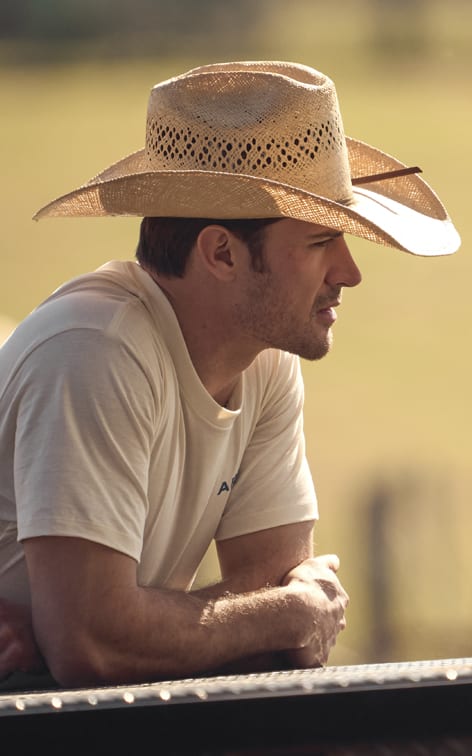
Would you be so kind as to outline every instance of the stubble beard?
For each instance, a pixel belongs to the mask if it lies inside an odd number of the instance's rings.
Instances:
[[[311,310],[308,322],[303,323],[292,313],[289,301],[285,305],[280,299],[276,299],[271,293],[270,273],[262,273],[260,279],[256,280],[246,299],[245,305],[236,307],[236,315],[239,327],[249,336],[261,343],[261,351],[266,348],[273,348],[288,352],[310,361],[316,361],[322,359],[330,351],[333,340],[332,328],[324,325],[317,320],[317,314],[328,299],[326,295],[317,297]],[[337,296],[331,296],[331,300]]]
[[[291,336],[286,341],[286,347],[279,347],[300,357],[309,361],[317,361],[326,356],[332,347],[333,339],[332,327],[327,328],[316,322],[316,312],[317,305],[315,305],[312,311],[309,323],[298,333],[294,331]]]

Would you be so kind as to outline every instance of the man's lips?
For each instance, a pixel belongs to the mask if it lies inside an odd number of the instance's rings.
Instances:
[[[337,318],[337,314],[334,308],[340,305],[340,300],[335,300],[335,301],[325,304],[321,307],[317,308],[316,312],[317,318],[329,325],[333,324]]]

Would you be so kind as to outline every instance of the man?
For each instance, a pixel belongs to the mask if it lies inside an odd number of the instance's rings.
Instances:
[[[339,563],[335,555],[312,556],[312,528],[317,516],[316,500],[305,457],[302,423],[303,389],[298,358],[319,359],[328,352],[343,287],[358,285],[361,276],[343,237],[346,232],[423,256],[455,252],[460,240],[436,194],[415,173],[379,150],[345,137],[333,83],[305,65],[261,62],[206,65],[156,86],[150,96],[145,149],[118,162],[83,186],[42,209],[36,217],[129,214],[143,216],[136,263],[110,263],[63,286],[22,323],[2,351],[0,367],[0,589],[3,623],[0,627],[0,674],[34,667],[42,656],[55,679],[62,685],[127,682],[200,674],[246,664],[246,668],[323,665],[344,624],[347,596],[336,575]],[[193,578],[207,547],[215,538],[222,577],[219,584],[191,592]]]

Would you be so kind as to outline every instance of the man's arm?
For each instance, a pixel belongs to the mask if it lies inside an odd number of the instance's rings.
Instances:
[[[321,578],[319,569],[339,570],[339,559],[334,555],[322,555],[313,560],[313,521],[282,526],[219,542],[217,548],[223,580],[218,584],[202,591],[203,594],[217,596],[225,589],[240,592],[255,590],[264,586],[289,585],[294,579],[314,583]],[[345,619],[333,623],[333,618],[329,615],[323,619],[320,614],[317,624],[320,633],[314,635],[312,641],[302,648],[285,650],[282,654],[265,654],[241,660],[222,671],[233,672],[250,672],[283,668],[321,666],[327,662],[328,656],[340,630],[345,628]]]
[[[221,582],[195,591],[201,597],[216,598],[227,593],[242,593],[280,585],[288,572],[295,566],[313,556],[313,520],[268,529],[217,542],[217,551],[222,578]],[[273,670],[295,666],[297,661],[285,652],[266,653],[241,659],[218,670],[222,674],[248,673]]]
[[[313,520],[276,527],[224,540],[218,541],[216,545],[222,580],[216,584],[193,592],[201,597],[216,598],[227,593],[236,594],[260,590],[262,588],[280,586],[284,578],[289,571],[306,559],[313,556]]]
[[[60,684],[73,685],[133,682],[196,674],[217,669],[236,660],[260,653],[307,648],[320,633],[324,638],[326,626],[334,637],[342,626],[347,598],[333,571],[309,559],[318,577],[310,580],[287,578],[287,585],[212,598],[196,594],[140,587],[136,581],[136,563],[131,558],[109,548],[83,539],[56,537],[39,537],[26,540],[24,545],[30,577],[34,628],[38,644],[51,672]]]

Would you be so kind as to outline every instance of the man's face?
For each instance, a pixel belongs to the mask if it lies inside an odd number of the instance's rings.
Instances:
[[[331,328],[335,321],[336,314],[333,308],[340,304],[342,287],[358,285],[361,280],[361,274],[354,262],[342,235],[325,227],[302,221],[284,219],[265,228],[264,245],[265,270],[261,272],[254,271],[249,264],[244,276],[241,299],[235,306],[235,313],[239,326],[247,336],[254,340],[258,349],[273,347],[296,354],[308,360],[320,359],[329,351],[332,340]]]

